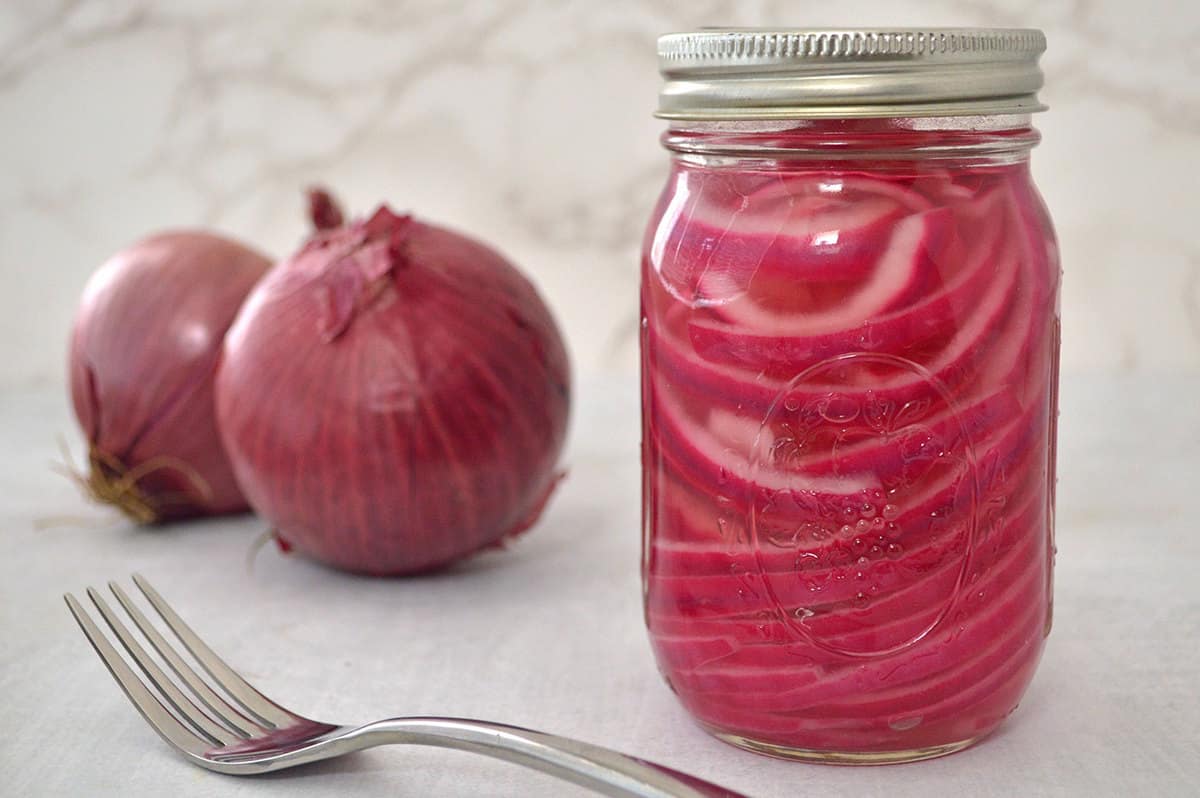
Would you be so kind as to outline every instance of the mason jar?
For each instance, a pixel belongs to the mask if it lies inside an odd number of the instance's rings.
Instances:
[[[986,737],[1015,709],[1033,674],[1051,625],[1060,268],[1052,225],[1029,172],[1044,36],[1034,30],[735,30],[671,34],[658,40],[663,86],[658,114],[669,121],[670,174],[645,236],[641,284],[644,513],[643,574],[645,617],[660,671],[691,715],[717,737],[746,749],[787,758],[848,763],[903,762],[951,753]]]

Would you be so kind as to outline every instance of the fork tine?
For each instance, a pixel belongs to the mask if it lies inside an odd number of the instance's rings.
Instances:
[[[272,701],[247,682],[214,652],[179,616],[141,574],[134,574],[132,578],[134,582],[186,648],[223,690],[236,701],[252,716],[274,727],[285,726],[304,719]]]
[[[120,642],[151,683],[179,714],[180,718],[193,726],[202,736],[210,739],[217,745],[227,745],[242,739],[217,723],[192,702],[163,672],[117,617],[97,591],[89,587],[86,592]]]
[[[109,587],[127,613],[145,637],[177,676],[181,679],[222,724],[245,739],[268,730],[252,719],[248,718],[215,692],[182,658],[157,630],[118,584],[110,581]]]
[[[150,691],[101,632],[74,596],[68,593],[64,597],[70,611],[90,643],[114,678],[142,716],[167,743],[181,750],[199,757],[212,746],[177,720]]]

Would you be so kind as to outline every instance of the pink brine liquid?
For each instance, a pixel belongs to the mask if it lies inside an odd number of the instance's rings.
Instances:
[[[988,734],[1013,710],[1030,680],[1050,626],[1059,267],[1049,222],[1023,157],[958,163],[945,160],[794,160],[677,158],[647,235],[643,267],[644,580],[646,620],[661,671],[687,708],[704,726],[730,742],[775,755],[841,761],[903,761],[954,751]],[[875,141],[894,150],[910,133]]]

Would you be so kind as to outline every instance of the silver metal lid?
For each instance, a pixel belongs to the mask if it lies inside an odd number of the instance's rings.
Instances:
[[[660,95],[657,117],[695,120],[979,115],[986,114],[1020,114],[1046,110],[1035,94],[1044,83],[1038,60],[1046,45],[1043,32],[1034,29],[868,28],[782,30],[742,28],[712,29],[663,35],[658,41],[659,68],[666,81]]]

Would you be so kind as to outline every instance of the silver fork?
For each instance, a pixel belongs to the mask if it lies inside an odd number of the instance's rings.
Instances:
[[[133,581],[163,621],[210,678],[198,674],[115,582],[108,583],[112,592],[147,641],[177,677],[177,682],[168,676],[94,588],[86,593],[145,678],[139,677],[71,593],[64,595],[67,605],[101,659],[134,705],[159,735],[195,765],[230,775],[256,775],[327,759],[379,745],[398,743],[430,745],[473,752],[529,767],[610,796],[621,798],[748,798],[744,795],[672,769],[590,744],[524,728],[485,721],[434,717],[391,718],[357,726],[331,724],[304,718],[269,699],[242,678],[204,643],[142,576],[134,574]]]

